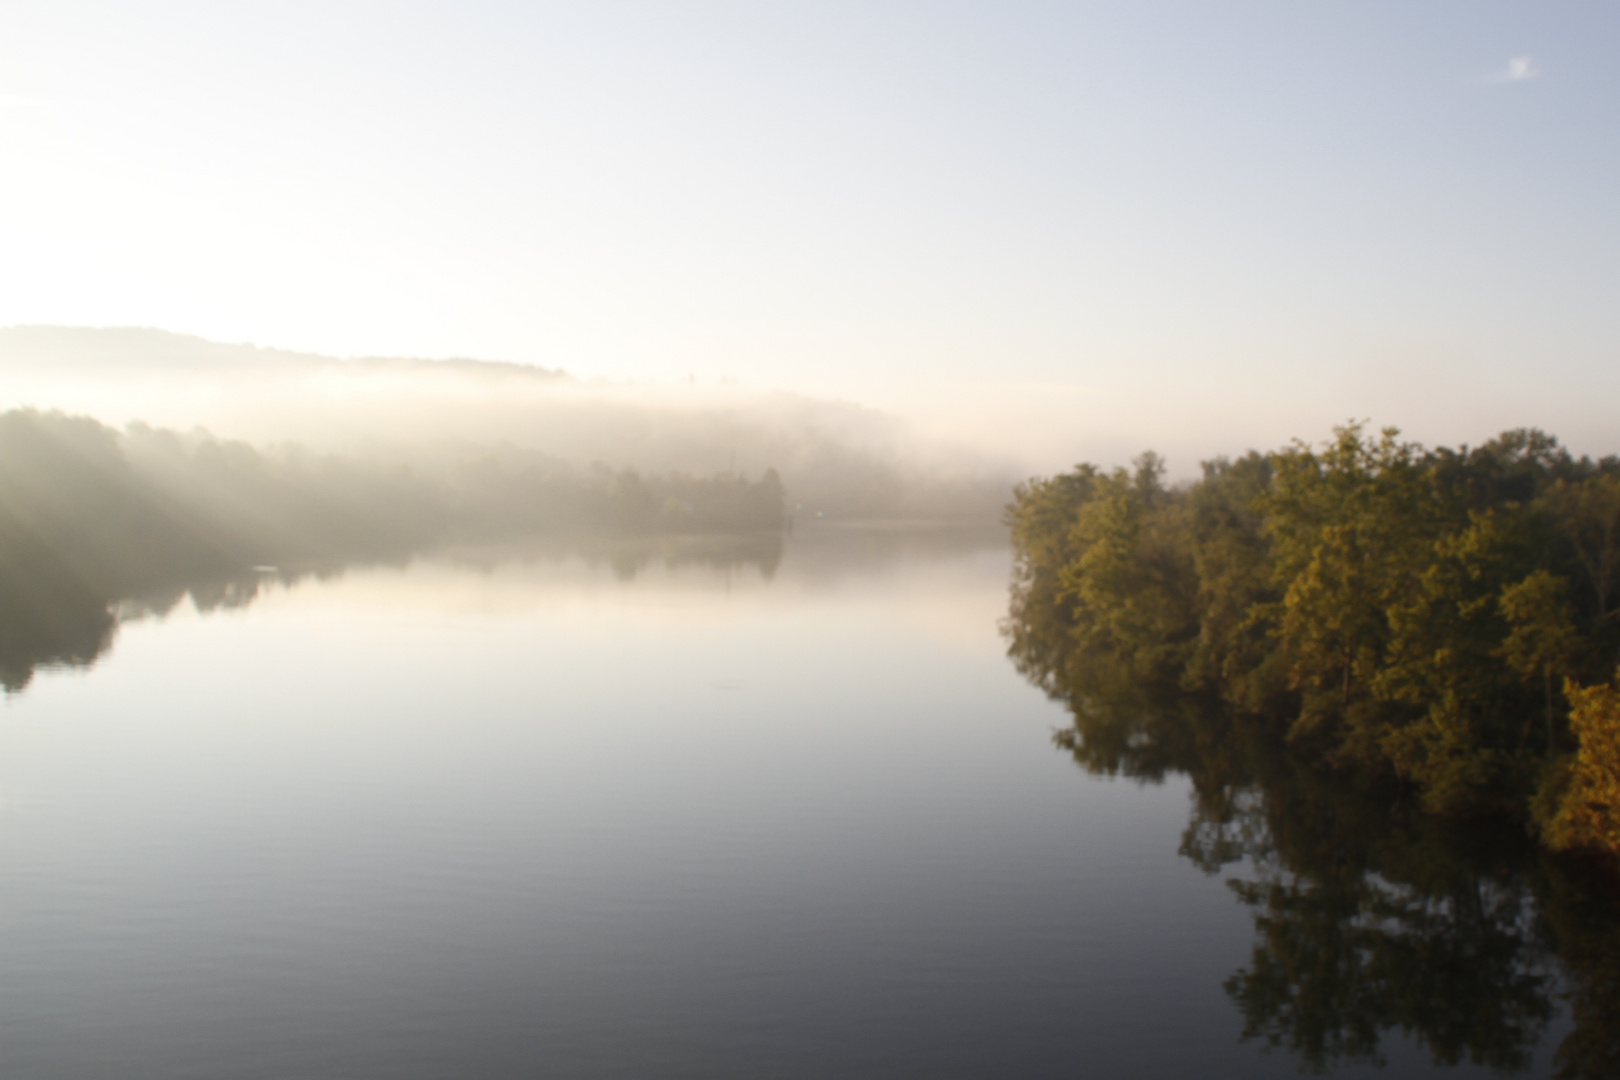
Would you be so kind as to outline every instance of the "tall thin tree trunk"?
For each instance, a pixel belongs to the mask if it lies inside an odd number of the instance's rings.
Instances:
[[[1544,665],[1544,685],[1546,709],[1545,715],[1546,737],[1546,756],[1550,761],[1554,755],[1553,708],[1552,701],[1550,663]]]

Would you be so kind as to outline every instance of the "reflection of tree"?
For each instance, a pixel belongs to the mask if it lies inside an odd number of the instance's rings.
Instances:
[[[1349,893],[1311,880],[1233,881],[1237,894],[1256,910],[1257,945],[1250,966],[1234,974],[1224,985],[1245,1016],[1244,1036],[1292,1049],[1306,1066],[1318,1070],[1342,1061],[1377,1060],[1380,1033],[1397,1027],[1429,1047],[1438,1063],[1455,1064],[1465,1059],[1504,1071],[1523,1069],[1553,1010],[1540,954],[1524,930],[1529,898],[1522,889],[1483,889],[1442,899],[1366,877]]]
[[[783,551],[783,539],[778,533],[753,536],[684,536],[637,543],[619,543],[604,547],[578,546],[571,548],[589,560],[605,557],[616,578],[623,581],[631,581],[648,567],[657,564],[671,571],[691,566],[727,574],[753,566],[766,581],[772,579],[780,563]]]
[[[1311,1070],[1347,1061],[1378,1061],[1381,1033],[1399,1029],[1428,1048],[1438,1063],[1472,1062],[1504,1071],[1524,1069],[1554,1010],[1551,944],[1538,928],[1534,898],[1523,866],[1468,850],[1465,841],[1436,834],[1427,821],[1403,821],[1401,813],[1381,814],[1369,793],[1344,792],[1283,777],[1233,800],[1233,817],[1202,828],[1197,812],[1183,849],[1210,870],[1241,859],[1248,873],[1229,882],[1236,895],[1254,911],[1257,940],[1250,964],[1227,979],[1226,989],[1244,1016],[1244,1036],[1289,1049]]]
[[[187,598],[201,612],[247,606],[259,595],[263,580],[257,573],[230,577],[200,575],[192,581],[154,581],[141,588],[113,590],[70,579],[38,563],[20,573],[0,556],[0,686],[9,693],[24,690],[39,667],[88,666],[110,647],[119,624],[130,619],[165,614]],[[295,580],[297,575],[286,575],[284,580]]]
[[[91,662],[109,644],[115,621],[105,601],[79,590],[50,588],[50,583],[0,578],[0,685],[7,691],[21,690],[31,679],[36,666],[44,664],[82,665]]]
[[[118,622],[132,614],[166,611],[188,595],[200,610],[250,604],[263,582],[255,566],[297,567],[299,573],[328,573],[347,565],[407,560],[415,552],[458,545],[516,544],[606,560],[627,579],[654,558],[719,566],[757,564],[768,578],[780,560],[784,522],[782,485],[774,470],[755,482],[738,475],[647,477],[600,468],[582,472],[517,452],[465,460],[448,476],[428,477],[378,462],[322,457],[294,449],[265,455],[245,445],[133,426],[122,435],[90,419],[20,410],[0,413],[0,686],[21,690],[39,665],[91,663],[109,644]],[[656,514],[660,499],[671,509],[665,520]]]
[[[1560,956],[1569,973],[1568,1002],[1575,1028],[1557,1048],[1555,1076],[1561,1080],[1620,1076],[1620,922],[1615,915],[1620,888],[1611,866],[1564,863],[1548,877],[1540,897],[1543,916],[1560,944]]]
[[[1520,830],[1489,825],[1451,826],[1423,812],[1400,789],[1326,774],[1299,761],[1268,731],[1212,703],[1147,680],[1130,678],[1070,647],[1062,623],[1025,592],[1005,626],[1012,658],[1024,674],[1068,706],[1074,722],[1054,738],[1087,771],[1156,780],[1176,771],[1191,777],[1195,802],[1180,852],[1208,873],[1232,873],[1232,891],[1253,913],[1256,936],[1251,960],[1224,985],[1243,1018],[1242,1037],[1287,1050],[1309,1071],[1381,1059],[1381,1040],[1397,1030],[1426,1048],[1437,1064],[1473,1063],[1506,1072],[1525,1071],[1564,995],[1575,1025],[1556,1052],[1560,1078],[1620,1077],[1620,926],[1612,881],[1538,849]]]
[[[12,693],[26,688],[38,667],[88,666],[110,647],[119,625],[132,619],[164,615],[185,601],[203,612],[240,608],[251,604],[271,581],[288,586],[308,576],[325,577],[341,574],[347,565],[379,565],[378,559],[314,564],[299,570],[251,571],[228,574],[200,570],[191,574],[155,567],[146,576],[132,570],[117,580],[93,580],[44,551],[6,542],[0,519],[0,688]],[[617,578],[627,582],[655,563],[671,570],[692,567],[727,575],[747,569],[770,581],[784,554],[781,535],[650,538],[639,542],[566,540],[459,550],[442,554],[455,563],[486,568],[511,559],[579,560],[606,565]],[[402,566],[407,559],[397,557],[389,562]]]

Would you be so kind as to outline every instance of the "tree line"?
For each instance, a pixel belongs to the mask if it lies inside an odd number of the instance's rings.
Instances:
[[[1620,849],[1620,459],[1575,457],[1544,432],[1512,430],[1475,448],[1424,448],[1388,428],[1375,436],[1351,423],[1326,442],[1206,462],[1198,482],[1168,486],[1161,459],[1147,452],[1128,470],[1081,465],[1069,473],[1022,484],[1007,512],[1017,561],[1006,633],[1020,670],[1084,714],[1117,715],[1123,706],[1172,694],[1198,697],[1249,719],[1293,756],[1316,767],[1388,781],[1414,793],[1426,810],[1445,817],[1510,816],[1528,821],[1549,848]],[[1105,723],[1090,734],[1111,738]]]
[[[787,523],[782,484],[773,470],[755,481],[729,472],[703,478],[679,473],[650,475],[598,465],[580,469],[546,455],[505,447],[472,447],[410,463],[397,456],[319,454],[294,446],[264,450],[198,433],[184,434],[137,424],[121,432],[88,418],[26,410],[0,412],[0,686],[21,688],[39,663],[87,663],[104,650],[116,626],[119,603],[171,604],[188,589],[200,604],[253,593],[256,567],[294,575],[362,561],[392,561],[434,547],[537,540],[597,544],[699,534],[779,539]]]

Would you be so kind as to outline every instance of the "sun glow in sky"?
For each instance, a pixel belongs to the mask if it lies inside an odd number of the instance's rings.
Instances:
[[[1476,441],[1507,425],[1545,425],[1585,452],[1620,451],[1611,405],[1620,386],[1620,129],[1620,11],[1606,4],[628,4],[92,3],[9,0],[0,26],[0,324],[135,325],[338,355],[476,356],[560,367],[583,376],[656,381],[729,378],[882,404],[1045,466],[1150,444],[1188,457],[1311,436],[1352,415],[1398,424],[1424,440]]]

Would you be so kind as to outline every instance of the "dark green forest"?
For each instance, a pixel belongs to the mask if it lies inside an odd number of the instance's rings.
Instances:
[[[286,577],[361,562],[398,561],[422,550],[533,541],[614,549],[616,572],[628,549],[660,537],[725,534],[736,537],[751,557],[774,564],[774,556],[757,554],[761,542],[778,550],[786,519],[782,486],[774,470],[755,481],[734,474],[649,476],[600,466],[577,468],[541,454],[502,447],[472,449],[422,469],[384,458],[318,454],[293,446],[273,450],[138,425],[121,432],[88,418],[20,409],[0,414],[0,683],[10,690],[25,685],[39,663],[87,663],[106,647],[123,606],[162,608],[189,592],[201,606],[232,602],[250,594],[266,569]]]
[[[1407,792],[1430,813],[1453,819],[1495,817],[1526,822],[1550,847],[1620,850],[1620,691],[1613,682],[1620,657],[1620,460],[1577,458],[1539,430],[1511,431],[1474,448],[1424,448],[1387,429],[1376,437],[1351,424],[1328,442],[1208,462],[1196,483],[1166,485],[1162,460],[1145,453],[1131,470],[1088,466],[1020,486],[1008,514],[1017,562],[1007,633],[1021,671],[1074,706],[1077,716],[1123,714],[1130,703],[1181,695],[1203,698],[1250,720],[1297,758],[1325,771],[1366,775]],[[1085,743],[1117,737],[1105,727],[1085,731]]]

